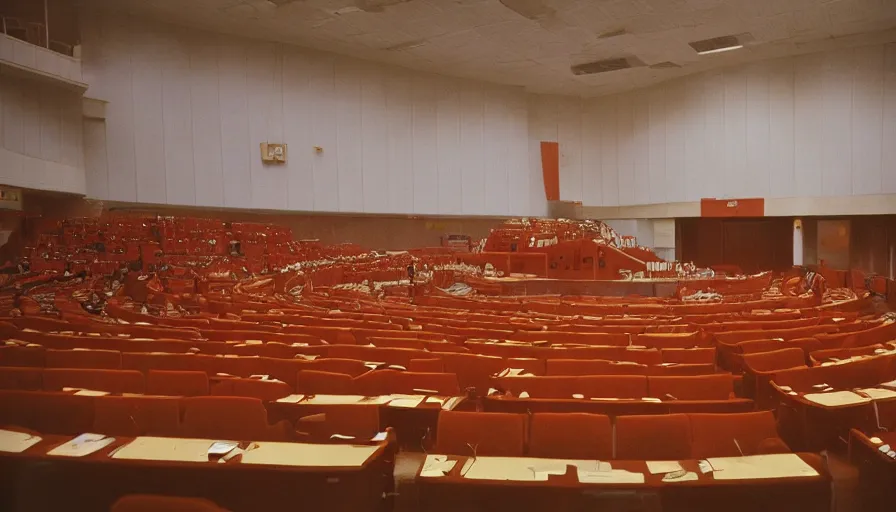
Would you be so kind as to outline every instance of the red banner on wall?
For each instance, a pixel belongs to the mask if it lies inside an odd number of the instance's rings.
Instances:
[[[559,177],[559,144],[556,142],[549,142],[541,141],[541,155],[544,187],[547,200],[560,200]]]
[[[719,199],[705,198],[701,200],[701,217],[764,217],[764,198]]]

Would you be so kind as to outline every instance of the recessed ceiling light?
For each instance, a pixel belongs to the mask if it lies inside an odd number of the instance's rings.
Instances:
[[[740,36],[731,35],[713,38],[688,43],[699,55],[704,55],[725,52],[743,48],[745,39]]]

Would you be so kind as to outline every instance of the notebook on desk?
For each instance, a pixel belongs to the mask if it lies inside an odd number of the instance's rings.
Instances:
[[[116,450],[109,456],[114,459],[135,460],[167,461],[176,462],[208,462],[208,449],[218,441],[207,439],[167,438],[157,437],[138,437],[129,443]]]
[[[706,459],[712,468],[714,480],[736,480],[807,477],[819,476],[818,472],[804,461],[797,454],[789,453],[783,454],[772,454],[737,457],[711,458]]]
[[[30,434],[0,429],[0,452],[13,453],[21,453],[42,440],[42,438]]]
[[[241,464],[269,465],[311,467],[361,467],[378,449],[378,445],[322,444],[292,443],[285,442],[256,442],[242,454]]]

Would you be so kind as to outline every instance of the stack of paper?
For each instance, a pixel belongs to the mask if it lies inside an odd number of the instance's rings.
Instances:
[[[13,453],[21,453],[42,440],[40,437],[18,432],[0,429],[0,452]]]
[[[580,469],[578,472],[578,479],[580,483],[609,484],[623,484],[630,483],[641,484],[645,482],[644,474],[631,472],[624,470],[615,469],[608,471],[589,471]]]
[[[116,439],[100,434],[87,433],[79,436],[59,446],[48,452],[48,455],[74,457],[81,457],[95,452],[111,444]]]
[[[465,397],[452,397],[446,400],[442,406],[442,410],[450,411],[454,409]]]
[[[419,395],[392,395],[392,399],[388,403],[388,407],[411,408],[416,408],[425,398],[425,396]]]
[[[420,475],[422,477],[441,477],[446,475],[453,469],[456,464],[456,461],[447,459],[447,456],[443,455],[428,455],[425,460]]]
[[[645,461],[650,474],[664,474],[684,470],[678,461]]]
[[[304,394],[292,394],[285,397],[276,400],[276,402],[285,403],[297,403],[304,398]]]

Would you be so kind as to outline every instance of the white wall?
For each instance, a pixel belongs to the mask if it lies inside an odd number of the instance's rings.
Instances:
[[[691,201],[707,197],[817,197],[896,193],[896,43],[768,61],[700,74],[629,93],[588,100],[547,96],[530,96],[530,134],[532,141],[553,140],[560,142],[560,171],[561,199],[582,201],[586,206],[613,206]]]
[[[182,29],[88,12],[83,21],[83,68],[91,97],[107,100],[105,148],[88,149],[88,195],[102,199],[166,204],[313,211],[485,215],[536,215],[546,213],[540,166],[532,169],[528,161],[527,97],[521,89],[480,84],[388,67],[294,47]],[[289,162],[281,166],[263,166],[260,160],[260,142],[287,142]],[[312,146],[323,146],[323,154],[316,154]]]
[[[82,146],[81,97],[76,93],[27,80],[6,76],[0,76],[0,113],[2,117],[0,139],[0,183],[22,187],[85,194],[85,178]]]

